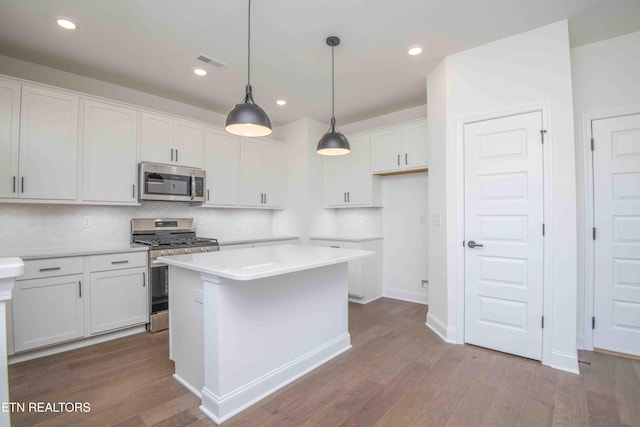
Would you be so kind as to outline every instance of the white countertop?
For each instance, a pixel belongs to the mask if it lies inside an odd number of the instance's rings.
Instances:
[[[328,248],[324,247],[297,245],[278,245],[264,247],[205,253],[160,257],[158,261],[174,266],[235,280],[247,281],[280,275],[305,270],[326,266],[375,255],[374,251]]]
[[[382,240],[384,238],[381,236],[372,236],[350,235],[342,235],[340,236],[312,236],[308,239],[313,240],[333,241],[356,242],[362,242],[378,240]]]
[[[113,253],[123,252],[148,251],[148,246],[133,244],[116,244],[114,245],[99,245],[71,247],[48,248],[12,249],[6,249],[0,250],[0,257],[19,257],[24,260],[63,257],[93,255]]]
[[[24,264],[21,258],[15,257],[10,257],[8,258],[0,258],[0,279],[11,278],[18,277],[24,274]]]
[[[227,245],[242,244],[246,243],[263,242],[277,241],[292,240],[296,240],[299,238],[296,236],[263,236],[265,237],[249,238],[245,237],[241,238],[218,238],[218,243],[222,246]]]

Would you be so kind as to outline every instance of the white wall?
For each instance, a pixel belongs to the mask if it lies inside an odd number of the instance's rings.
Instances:
[[[383,294],[389,297],[427,304],[428,300],[427,289],[422,287],[421,280],[428,280],[428,262],[427,247],[428,243],[427,210],[427,199],[428,177],[427,172],[386,176],[382,180],[382,202],[385,207],[382,211],[383,215]]]
[[[446,138],[438,140],[430,139],[431,144],[446,144],[444,148],[430,149],[430,163],[445,165],[444,182],[436,181],[431,174],[431,189],[441,187],[429,201],[431,212],[446,212],[446,238],[430,245],[430,251],[439,247],[447,252],[445,264],[437,264],[435,259],[430,258],[431,276],[446,277],[446,282],[431,283],[431,293],[438,293],[440,301],[446,293],[447,309],[443,318],[434,319],[447,328],[448,338],[463,342],[464,304],[464,253],[460,244],[464,239],[463,195],[462,126],[466,122],[535,109],[543,109],[547,134],[545,165],[545,220],[548,232],[545,249],[545,280],[544,311],[546,328],[543,340],[543,363],[566,370],[578,372],[575,335],[576,327],[576,233],[575,164],[570,57],[567,21],[553,24],[447,57],[444,64],[427,81],[427,93],[431,103],[431,93],[439,94],[446,90],[446,101],[433,113],[446,113]],[[434,125],[430,108],[428,118],[430,127]]]
[[[578,47],[571,49],[576,146],[576,169],[578,214],[577,218],[578,232],[578,299],[577,342],[579,348],[592,348],[592,333],[584,334],[585,330],[589,331],[589,320],[593,313],[593,279],[591,269],[593,252],[591,240],[588,231],[593,227],[592,208],[592,198],[589,185],[591,175],[589,142],[590,138],[590,120],[614,115],[640,111],[640,85],[637,80],[640,75],[640,32],[630,34]]]

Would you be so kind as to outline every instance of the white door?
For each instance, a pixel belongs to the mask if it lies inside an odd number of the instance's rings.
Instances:
[[[175,150],[175,154],[174,158],[177,164],[190,167],[198,168],[202,168],[202,143],[203,135],[202,126],[197,123],[175,120],[173,127],[173,142],[172,146]]]
[[[243,138],[241,141],[241,204],[247,206],[256,206],[260,207],[264,206],[264,197],[262,181],[261,182],[263,173],[262,168],[263,167],[262,158],[263,153],[260,141],[253,139],[247,139]]]
[[[13,198],[18,197],[18,178],[19,142],[20,104],[21,90],[21,86],[17,84],[0,81],[0,198]]]
[[[370,164],[369,135],[354,137],[349,140],[351,149],[351,153],[347,156],[348,166],[346,174],[347,205],[365,205],[371,203],[371,175]]]
[[[595,252],[594,347],[640,356],[640,114],[592,121],[592,132],[594,140],[593,162],[594,174],[594,225],[596,229]]]
[[[141,160],[144,161],[169,164],[175,162],[175,149],[172,144],[173,121],[169,117],[147,113],[141,113]]]
[[[205,160],[206,182],[207,190],[205,203],[208,205],[221,205],[234,206],[240,204],[240,138],[230,134],[207,128],[205,131]]]
[[[465,342],[541,361],[542,345],[543,258],[543,153],[541,141],[542,115],[539,111],[469,124],[464,126],[465,174]]]
[[[278,144],[273,144],[265,143],[262,148],[263,152],[262,157],[262,182],[265,195],[265,205],[269,207],[279,207],[283,205],[283,153],[282,146]]]

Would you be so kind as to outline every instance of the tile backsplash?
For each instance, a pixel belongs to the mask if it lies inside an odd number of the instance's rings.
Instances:
[[[130,219],[138,217],[176,217],[195,218],[198,236],[221,238],[265,237],[271,235],[273,230],[272,211],[252,209],[218,209],[204,208],[183,203],[159,202],[143,202],[141,206],[101,206],[34,204],[0,204],[0,250],[8,253],[12,249],[60,247],[69,247],[93,245],[127,244],[130,240]]]

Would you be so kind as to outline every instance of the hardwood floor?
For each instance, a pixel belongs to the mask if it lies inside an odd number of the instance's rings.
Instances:
[[[425,326],[426,306],[389,299],[382,299],[366,305],[350,304],[349,320],[353,349],[334,359],[222,424],[226,427],[341,426],[349,427],[388,426],[513,426],[517,425],[598,426],[640,426],[640,361],[591,352],[580,352],[580,376],[551,369],[537,362],[476,347],[445,344]],[[14,426],[205,426],[216,425],[198,410],[199,400],[172,378],[173,364],[168,358],[168,333],[145,333],[74,351],[9,366],[11,402],[90,402],[90,413],[56,413],[16,412],[11,414]]]

